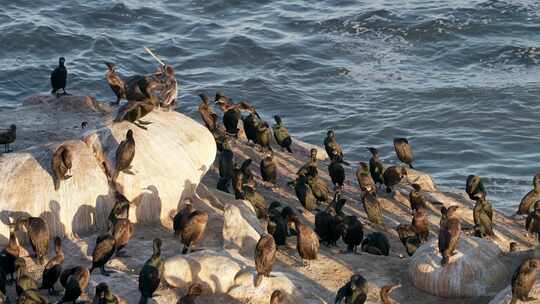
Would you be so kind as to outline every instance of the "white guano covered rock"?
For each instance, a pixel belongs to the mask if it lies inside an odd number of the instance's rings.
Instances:
[[[456,254],[450,258],[449,262],[445,267],[441,266],[441,256],[439,252],[437,238],[419,248],[411,259],[408,270],[409,276],[415,287],[433,295],[452,298],[483,296],[491,292],[491,289],[504,280],[508,279],[509,272],[499,258],[502,252],[498,246],[489,241],[474,237],[466,237],[462,235]]]
[[[254,208],[248,201],[240,200],[231,200],[226,203],[224,211],[224,225],[223,229],[224,249],[235,249],[245,256],[253,256],[256,245],[261,235],[264,231],[256,215]]]
[[[118,189],[136,204],[130,217],[133,222],[150,223],[160,221],[169,226],[170,214],[175,214],[179,201],[193,194],[202,177],[214,161],[216,149],[213,137],[207,129],[181,113],[155,111],[146,116],[145,120],[152,123],[144,130],[128,122],[110,124],[110,114],[104,114],[102,110],[95,112],[89,106],[88,98],[68,98],[69,107],[53,103],[33,104],[30,112],[33,116],[37,111],[46,114],[48,122],[39,126],[49,133],[64,131],[48,121],[57,118],[70,127],[80,125],[80,118],[76,114],[77,105],[89,119],[106,122],[97,129],[90,128],[76,132],[67,133],[71,138],[50,144],[34,146],[0,156],[0,205],[2,209],[0,221],[6,223],[8,216],[22,214],[42,217],[49,223],[52,235],[74,235],[105,228],[109,211],[114,202],[114,190],[108,181],[103,164],[113,173],[116,149],[129,129],[133,130],[136,143],[136,151],[131,170],[133,175],[121,173],[117,179]],[[62,143],[73,151],[73,164],[70,179],[61,182],[58,192],[54,190],[51,163],[52,154]],[[25,136],[36,136],[35,141],[40,142],[38,129],[34,134],[28,130],[33,125],[23,126]],[[7,239],[9,234],[7,225],[0,225],[0,234]],[[27,113],[21,110],[17,113],[23,116]],[[60,135],[53,138],[62,138],[67,135]]]

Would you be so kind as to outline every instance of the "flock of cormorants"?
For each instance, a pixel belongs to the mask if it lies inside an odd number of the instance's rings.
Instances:
[[[218,176],[217,189],[235,194],[236,199],[244,199],[252,204],[258,218],[267,222],[267,233],[261,235],[254,252],[256,275],[253,286],[258,287],[264,278],[270,276],[279,246],[284,246],[288,237],[296,235],[298,253],[306,267],[317,258],[321,242],[327,246],[336,246],[340,237],[347,246],[346,253],[356,253],[359,245],[364,252],[376,255],[390,255],[390,245],[378,195],[383,186],[388,194],[408,176],[408,168],[413,168],[414,156],[411,145],[406,138],[394,138],[394,146],[398,159],[406,165],[383,166],[377,148],[368,147],[371,156],[369,163],[359,162],[355,175],[361,192],[361,201],[369,221],[381,229],[364,237],[363,223],[355,216],[345,214],[343,210],[347,200],[341,196],[345,181],[345,162],[343,151],[332,130],[328,131],[323,144],[330,160],[328,171],[333,186],[333,191],[319,175],[317,149],[311,149],[309,159],[298,171],[295,179],[287,185],[293,187],[299,202],[306,210],[315,212],[315,230],[302,221],[298,210],[278,202],[267,203],[265,199],[256,189],[256,181],[250,167],[252,160],[248,158],[241,163],[235,162],[231,142],[238,141],[241,121],[248,144],[253,143],[261,154],[260,171],[263,182],[273,187],[277,184],[277,168],[271,144],[273,138],[282,150],[292,154],[292,139],[280,116],[274,116],[275,125],[271,128],[248,102],[243,101],[236,103],[219,91],[213,101],[223,113],[222,122],[214,111],[207,95],[200,93],[201,102],[198,109],[204,123],[214,136],[218,150]],[[113,256],[122,257],[122,250],[128,243],[134,232],[134,225],[127,219],[131,203],[119,190],[115,191],[115,203],[109,215],[109,230],[96,238],[90,269],[80,266],[63,268],[64,257],[61,238],[54,237],[55,256],[46,263],[51,236],[46,222],[42,218],[25,216],[8,223],[10,230],[9,244],[0,252],[0,304],[5,302],[6,286],[13,283],[18,297],[17,304],[49,303],[37,290],[44,289],[52,295],[57,293],[55,285],[58,280],[64,288],[64,293],[59,303],[75,302],[87,287],[91,273],[97,268],[105,276],[111,275],[104,267]],[[173,67],[162,68],[160,73],[149,76],[133,76],[124,81],[116,74],[115,65],[107,62],[106,80],[118,98],[113,104],[118,104],[123,98],[129,101],[120,107],[115,122],[128,121],[143,129],[150,123],[140,119],[161,105],[166,108],[175,103],[176,95],[171,99],[171,90],[176,90]],[[441,216],[438,237],[438,246],[441,257],[441,267],[445,267],[456,252],[461,234],[461,225],[457,206],[443,207],[441,203],[427,201],[422,194],[421,185],[413,183],[409,196],[412,219],[411,224],[402,224],[395,228],[409,256],[429,238],[428,218],[427,211],[430,205],[440,207]],[[209,215],[186,203],[173,219],[174,235],[179,238],[184,246],[182,253],[187,255],[203,239]],[[486,198],[486,189],[479,176],[470,175],[467,179],[465,189],[470,199],[475,201],[473,234],[478,237],[495,237],[493,230],[493,210]],[[153,239],[153,252],[140,271],[139,279],[140,303],[147,303],[160,284],[163,271],[160,239]],[[522,263],[512,277],[512,303],[529,300],[528,294],[535,282],[540,260],[532,259]],[[533,178],[533,188],[522,200],[517,214],[527,214],[526,229],[540,236],[540,173]],[[128,130],[125,139],[117,147],[114,168],[104,168],[113,187],[119,172],[134,174],[130,169],[135,153],[135,140],[132,130]],[[337,293],[335,303],[364,303],[367,298],[367,280],[357,272]],[[27,272],[26,262],[20,255],[20,248],[15,234],[16,230],[26,232],[38,264],[45,265],[40,286]],[[51,155],[55,191],[61,186],[61,181],[69,178],[73,155],[68,146],[62,145]],[[64,58],[60,58],[59,65],[51,74],[52,93],[58,96],[65,93],[67,71]],[[118,299],[105,282],[96,286],[94,303],[118,303]],[[192,283],[187,294],[177,303],[188,304],[203,292],[200,283]],[[0,133],[0,144],[6,144],[6,153],[16,137],[16,126],[11,126],[9,130]],[[381,301],[386,304],[396,302],[389,298],[389,293],[400,285],[386,285],[380,291]],[[281,290],[272,293],[270,303],[281,303],[285,296]],[[324,209],[320,209],[321,203],[328,203]],[[156,97],[157,91],[166,93]]]

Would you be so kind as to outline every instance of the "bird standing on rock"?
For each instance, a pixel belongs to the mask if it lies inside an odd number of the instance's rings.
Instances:
[[[113,181],[115,181],[118,176],[120,172],[122,172],[133,175],[134,174],[131,170],[131,165],[134,158],[136,149],[135,148],[135,141],[133,135],[133,131],[129,129],[126,133],[126,138],[119,145],[116,151],[115,158],[116,159],[115,174]]]
[[[204,211],[194,210],[187,218],[185,224],[181,231],[181,239],[184,247],[181,254],[186,254],[193,251],[193,247],[199,242],[201,241],[204,236],[204,234],[208,220],[208,213]]]
[[[20,247],[17,239],[15,234],[16,228],[16,223],[8,223],[10,234],[8,244],[0,253],[0,267],[5,275],[11,275],[11,279],[14,280],[14,273],[16,272],[16,268],[15,261],[19,258],[20,252]]]
[[[452,206],[448,208],[442,208],[441,212],[442,214],[440,224],[439,238],[438,243],[439,251],[442,257],[441,264],[443,266],[447,265],[450,257],[454,255],[459,243],[460,238],[461,228],[460,221],[458,213],[458,206]]]
[[[313,167],[309,167],[307,170],[307,182],[313,193],[318,202],[327,202],[330,197],[330,191],[325,181],[321,179],[318,175],[318,171]]]
[[[379,157],[379,153],[377,149],[372,147],[370,147],[366,149],[368,149],[372,155],[369,161],[369,170],[372,178],[376,185],[383,185],[384,183],[384,167]]]
[[[337,157],[341,157],[341,162],[345,162],[343,160],[343,151],[337,140],[336,140],[334,131],[330,130],[329,130],[325,139],[324,142],[325,149],[330,159],[333,159]]]
[[[119,302],[118,298],[112,293],[107,283],[103,282],[97,285],[95,289],[95,295],[92,304],[118,304]]]
[[[224,139],[222,149],[220,153],[219,151],[218,158],[218,166],[219,178],[217,186],[218,190],[229,193],[229,186],[233,178],[234,172],[234,154],[230,146],[228,139]]]
[[[254,186],[249,184],[244,184],[242,192],[242,199],[247,200],[252,205],[256,212],[257,218],[262,219],[268,215],[266,214],[267,204],[266,199],[258,192],[256,190]]]
[[[198,95],[201,99],[201,102],[198,108],[199,114],[200,114],[203,121],[210,132],[214,133],[214,132],[218,126],[218,118],[217,114],[215,114],[209,102],[209,98],[206,94],[202,93]]]
[[[428,218],[427,209],[423,208],[419,208],[413,212],[413,216],[411,225],[422,243],[427,241],[429,236],[429,222]]]
[[[263,180],[264,181],[269,183],[273,186],[275,186],[277,181],[277,166],[273,158],[273,153],[270,149],[266,154],[265,158],[261,159],[260,166],[261,176]]]
[[[10,129],[0,130],[0,144],[4,144],[4,153],[8,153],[13,151],[8,146],[16,140],[16,125],[12,124],[9,128]]]
[[[269,234],[263,234],[260,238],[255,248],[255,255],[254,257],[257,274],[255,278],[254,284],[255,288],[259,286],[265,276],[269,278],[273,266],[277,250],[275,242],[273,237]]]
[[[537,299],[528,296],[537,279],[538,270],[540,267],[540,259],[529,259],[522,263],[516,270],[512,277],[511,284],[512,294],[512,298],[509,304],[517,304],[518,300],[523,302],[527,302],[532,301]]]
[[[96,244],[92,254],[92,265],[90,271],[91,274],[95,268],[100,268],[101,274],[105,276],[109,276],[110,274],[105,268],[105,264],[111,259],[116,250],[116,240],[111,233],[107,232],[108,233],[98,236],[96,240]]]
[[[537,237],[540,242],[540,201],[537,201],[534,206],[534,208],[529,214],[527,217],[525,227],[529,233],[537,234],[536,235]]]
[[[276,123],[273,127],[274,136],[277,143],[282,149],[286,149],[288,152],[292,154],[293,152],[291,148],[292,143],[292,139],[290,135],[289,134],[288,129],[283,125],[281,117],[275,114],[274,119]]]
[[[106,79],[108,84],[115,94],[117,98],[115,102],[111,103],[115,105],[119,104],[122,99],[127,99],[125,83],[124,82],[116,73],[116,65],[113,63],[108,63],[108,62],[104,64],[106,64],[108,69],[106,75]]]
[[[386,191],[387,193],[391,193],[392,191],[392,187],[399,184],[403,178],[403,177],[407,176],[407,172],[406,168],[399,166],[389,166],[384,172],[384,183],[386,187]]]
[[[53,179],[55,191],[59,189],[61,181],[66,180],[73,176],[67,174],[72,169],[73,155],[71,148],[65,145],[61,145],[52,155],[51,166],[53,173]]]
[[[271,146],[272,134],[272,133],[267,122],[262,122],[257,128],[257,144],[261,146],[261,150],[264,151],[272,150]]]
[[[359,166],[355,174],[356,174],[357,181],[361,190],[375,195],[377,192],[377,188],[375,183],[371,175],[370,174],[369,168],[367,164],[363,162],[359,162]]]
[[[313,168],[310,170],[314,170],[317,171],[317,156],[318,152],[317,149],[313,148],[311,149],[310,150],[310,157],[307,163],[302,166],[297,172],[297,175],[303,174],[306,175],[308,174],[308,169],[311,168]]]
[[[394,290],[402,286],[399,284],[394,284],[392,285],[386,285],[381,288],[380,292],[380,296],[382,304],[397,304],[399,303],[389,297],[389,294]]]
[[[246,116],[242,118],[244,130],[249,144],[250,141],[254,143],[257,143],[258,133],[259,128],[262,123],[255,111],[250,113]]]
[[[59,303],[71,302],[76,303],[76,301],[85,291],[88,285],[90,278],[90,272],[84,267],[76,267],[72,268],[66,279],[64,295]]]
[[[411,191],[409,194],[409,200],[411,211],[413,212],[420,209],[427,209],[427,204],[424,197],[421,192],[421,186],[415,183],[411,185],[413,189]]]
[[[34,252],[39,264],[43,265],[47,256],[49,248],[50,236],[49,228],[47,224],[42,218],[36,217],[22,217],[16,220],[16,229],[20,231],[26,231],[29,240],[32,248]]]
[[[343,188],[345,179],[345,170],[342,164],[340,163],[341,161],[340,157],[337,157],[333,159],[332,158],[331,162],[328,167],[328,171],[335,189],[339,189]]]
[[[365,191],[362,195],[362,202],[365,212],[368,217],[369,221],[375,224],[384,225],[382,210],[378,199],[375,195]]]
[[[16,292],[19,297],[24,291],[32,289],[37,290],[37,283],[27,271],[27,264],[23,258],[20,257],[15,260],[16,276]]]
[[[343,241],[347,246],[347,253],[357,253],[357,247],[362,243],[364,235],[363,226],[356,216],[350,215],[351,216],[346,216],[341,224],[342,228],[337,228],[342,234],[341,236]]]
[[[361,245],[362,251],[375,255],[381,255],[388,256],[390,252],[390,244],[388,239],[384,233],[378,232],[373,232],[368,235],[363,241]]]
[[[484,185],[480,177],[474,175],[470,175],[467,177],[465,190],[471,200],[475,200],[475,196],[479,193],[483,193],[487,195]]]
[[[415,169],[412,165],[412,164],[414,160],[414,155],[411,147],[407,139],[405,138],[395,138],[393,142],[394,142],[394,148],[399,160],[408,165],[411,169]]]
[[[340,231],[338,229],[341,223],[341,218],[337,215],[335,211],[332,207],[328,207],[326,210],[322,210],[317,213],[315,217],[315,231],[319,237],[321,242],[326,244],[327,247],[335,246],[341,235]]]
[[[201,284],[197,283],[192,283],[189,287],[186,295],[182,297],[182,298],[178,300],[177,304],[196,304],[195,299],[201,295],[202,293],[202,288]]]
[[[364,304],[367,299],[368,291],[368,283],[366,279],[360,274],[354,274],[347,283],[338,290],[335,300],[335,304],[347,304],[351,303],[356,304]]]
[[[52,90],[51,93],[56,95],[58,97],[61,95],[68,95],[65,89],[67,80],[67,70],[65,66],[65,59],[64,57],[60,57],[58,66],[51,72],[50,78]],[[61,88],[62,90],[62,94],[57,93]]]
[[[254,177],[249,167],[253,161],[250,159],[245,159],[241,165],[235,164],[235,167],[233,171],[233,176],[232,180],[233,184],[233,188],[235,195],[235,199],[241,199],[243,195],[243,187],[247,184],[255,188],[255,182]]]
[[[295,192],[297,197],[299,201],[303,207],[310,211],[315,209],[317,200],[313,193],[311,188],[308,183],[308,178],[304,174],[300,174],[297,179],[295,183]]]
[[[295,225],[295,229],[297,232],[297,249],[299,254],[303,261],[303,265],[309,267],[309,260],[316,260],[320,248],[319,239],[316,233],[310,228],[302,223],[298,216],[293,216],[292,220]]]
[[[153,253],[151,257],[146,261],[140,272],[139,277],[139,289],[141,296],[139,304],[146,304],[150,298],[152,298],[154,293],[157,289],[159,287],[164,270],[164,265],[161,258],[161,249],[162,241],[159,239],[154,239],[153,244]]]
[[[476,234],[477,237],[491,236],[491,237],[495,236],[493,229],[493,214],[492,205],[486,200],[484,192],[480,192],[475,195],[476,204],[473,209],[473,217],[475,225],[477,229]]]
[[[532,184],[533,184],[533,189],[530,191],[523,197],[521,201],[518,209],[517,214],[528,214],[530,210],[534,203],[540,200],[540,173],[539,173],[534,176]]]
[[[412,256],[420,246],[421,242],[419,237],[412,225],[401,224],[396,227],[396,229],[399,238],[404,246],[409,256]]]

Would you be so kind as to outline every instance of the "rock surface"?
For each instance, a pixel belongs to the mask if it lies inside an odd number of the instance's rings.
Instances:
[[[489,241],[474,237],[461,237],[455,255],[450,258],[449,263],[445,266],[441,266],[441,257],[438,250],[438,241],[434,240],[420,247],[413,256],[409,264],[409,276],[415,287],[432,294],[444,297],[472,297],[486,295],[500,283],[507,279],[510,274],[505,266],[499,259],[502,252],[498,246]]]
[[[152,112],[145,119],[152,122],[145,131],[127,122],[108,124],[98,129],[87,129],[68,140],[56,143],[32,147],[0,156],[0,202],[2,207],[1,220],[5,223],[9,215],[25,214],[47,218],[53,235],[73,235],[105,228],[108,213],[114,202],[113,190],[109,183],[102,164],[106,162],[108,170],[112,173],[115,163],[115,153],[119,143],[123,140],[128,129],[133,130],[136,144],[135,158],[132,163],[132,175],[121,173],[117,179],[118,189],[137,205],[129,219],[135,222],[152,223],[162,221],[164,225],[169,225],[170,214],[175,213],[179,202],[186,197],[191,197],[200,181],[214,160],[216,149],[212,135],[202,126],[184,115],[174,112]],[[91,98],[70,96],[49,103],[47,96],[41,103],[39,97],[34,97],[31,112],[49,113],[46,119],[54,119],[56,115],[66,123],[72,112],[61,112],[62,108],[79,109],[87,113],[88,118],[103,117],[103,121],[110,121],[104,110],[93,103]],[[73,156],[72,178],[61,182],[58,192],[54,190],[51,165],[52,154],[61,143],[70,148]],[[9,233],[6,225],[0,225],[0,234],[7,240]],[[18,114],[24,115],[24,105]],[[77,116],[72,124],[79,123]],[[30,126],[18,126],[24,130]]]

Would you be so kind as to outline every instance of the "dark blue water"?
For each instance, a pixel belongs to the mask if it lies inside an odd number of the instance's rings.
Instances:
[[[468,174],[477,174],[486,178],[490,199],[500,208],[511,213],[529,187],[533,174],[540,171],[539,164],[540,56],[540,1],[473,1],[451,0],[407,1],[301,1],[227,0],[97,1],[0,0],[0,106],[17,105],[25,95],[49,90],[49,74],[60,55],[66,56],[69,73],[69,89],[86,92],[105,100],[113,100],[113,95],[104,80],[105,60],[117,63],[121,74],[147,73],[155,70],[156,64],[143,50],[143,46],[151,47],[176,69],[181,88],[180,111],[196,117],[197,92],[205,91],[212,95],[216,89],[224,89],[228,95],[251,101],[268,120],[278,112],[294,134],[308,142],[321,144],[326,130],[333,127],[350,160],[368,159],[364,146],[377,146],[386,160],[396,160],[391,143],[394,136],[407,136],[413,144],[417,158],[417,167],[433,174],[438,185],[462,187]]]

